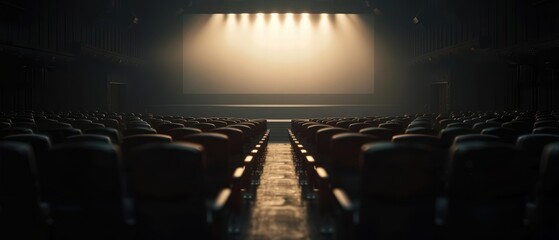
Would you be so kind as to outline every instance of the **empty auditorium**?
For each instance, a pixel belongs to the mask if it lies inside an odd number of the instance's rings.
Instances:
[[[0,0],[0,240],[555,240],[559,240],[559,0],[106,0]]]

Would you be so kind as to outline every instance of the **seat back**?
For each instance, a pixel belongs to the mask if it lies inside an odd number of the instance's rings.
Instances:
[[[427,146],[393,143],[375,143],[364,145],[362,155],[362,166],[360,220],[360,232],[362,239],[434,239],[435,196],[441,184],[440,180],[437,176],[437,167],[440,155],[438,151]]]
[[[67,138],[67,142],[74,143],[83,142],[81,143],[94,142],[99,143],[112,144],[110,137],[102,135],[92,134],[83,134],[81,135],[71,136]]]
[[[222,128],[218,128],[210,130],[210,132],[220,133],[225,135],[228,137],[229,141],[230,152],[234,154],[238,154],[242,153],[243,149],[244,140],[244,136],[243,131],[235,128],[225,127],[220,127]]]
[[[118,130],[113,128],[96,128],[92,129],[88,129],[83,132],[85,134],[92,134],[105,136],[109,137],[112,143],[115,144],[120,145],[122,140],[122,137]]]
[[[390,141],[395,134],[396,136],[396,132],[391,129],[378,127],[374,127],[370,128],[361,129],[360,132],[361,133],[366,134],[374,136],[383,140]]]
[[[140,239],[207,239],[209,230],[206,221],[206,215],[207,209],[206,204],[205,171],[203,164],[205,160],[204,149],[201,145],[181,142],[162,143],[143,146],[133,151],[132,156],[135,160],[129,165],[129,183],[132,194],[135,200],[135,210],[137,231]]]
[[[454,145],[451,151],[448,171],[448,215],[447,222],[451,230],[451,238],[471,238],[487,237],[492,238],[513,237],[518,235],[517,230],[522,229],[524,217],[525,197],[530,184],[528,176],[529,165],[522,158],[519,150],[512,145],[500,143],[488,143],[472,142]]]
[[[440,138],[431,135],[417,134],[404,134],[402,135],[397,135],[392,138],[392,142],[396,143],[411,144],[416,144],[425,145],[436,149],[440,149],[442,145],[441,140]]]
[[[348,129],[332,127],[327,127],[329,128],[323,128],[317,131],[316,136],[317,152],[321,154],[326,154],[328,153],[331,146],[331,138],[336,134],[349,132],[349,130]]]
[[[465,128],[445,128],[440,131],[439,136],[443,145],[443,147],[449,147],[454,141],[454,140],[457,136],[470,134],[474,134],[475,132],[474,130]]]

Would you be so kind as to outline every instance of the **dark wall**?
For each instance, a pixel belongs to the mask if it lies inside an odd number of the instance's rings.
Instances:
[[[559,29],[559,18],[555,11],[559,8],[559,1],[509,0],[482,0],[468,1],[428,0],[418,1],[400,0],[398,1],[378,1],[378,7],[383,10],[382,22],[387,26],[385,34],[376,33],[377,39],[384,38],[403,49],[404,53],[393,51],[392,54],[400,57],[401,61],[396,68],[404,72],[398,81],[403,85],[396,92],[408,100],[406,105],[416,109],[429,105],[430,85],[437,82],[448,82],[450,96],[448,100],[449,110],[491,110],[532,109],[543,110],[556,109],[559,102],[557,84]],[[412,23],[412,17],[417,17],[421,22],[416,25]],[[403,10],[397,9],[406,6]]]
[[[130,6],[123,0],[78,1],[64,0],[21,0],[17,1],[0,1],[0,70],[2,74],[0,80],[0,111],[43,110],[107,110],[108,102],[107,92],[109,83],[115,74],[125,75],[118,80],[130,84],[135,83],[141,71],[141,29],[132,21],[134,16],[130,11]]]

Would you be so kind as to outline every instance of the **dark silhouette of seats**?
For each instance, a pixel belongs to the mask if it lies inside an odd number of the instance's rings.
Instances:
[[[517,121],[510,121],[512,122],[507,122],[502,124],[502,127],[512,129],[519,133],[520,135],[525,134],[529,134],[532,132],[533,128],[533,123],[529,122]]]
[[[461,128],[472,129],[473,125],[461,122],[457,122],[455,123],[451,123],[445,126],[447,127],[444,128]]]
[[[122,137],[118,130],[113,128],[96,128],[92,129],[88,129],[82,132],[85,134],[92,134],[105,136],[109,137],[112,143],[120,145],[122,140]]]
[[[66,142],[77,143],[81,142],[84,143],[92,142],[99,143],[112,144],[111,139],[110,137],[102,135],[92,134],[84,134],[80,135],[77,135],[68,137]]]
[[[155,134],[139,134],[135,135],[124,137],[121,145],[123,154],[124,154],[126,163],[128,163],[129,159],[127,159],[128,154],[133,150],[144,145],[158,143],[172,143],[172,139],[169,135]]]
[[[358,191],[359,175],[359,164],[360,166],[359,158],[362,146],[366,144],[380,141],[380,139],[371,135],[359,133],[351,133],[348,132],[344,133],[339,133],[332,136],[330,146],[330,158],[329,163],[325,165],[331,176],[332,186],[344,189],[349,195],[355,197]]]
[[[49,152],[48,160],[44,162],[44,168],[45,182],[41,183],[45,190],[45,200],[49,203],[49,207],[54,224],[54,236],[71,239],[82,239],[119,238],[123,237],[127,219],[123,205],[125,192],[123,174],[123,167],[118,147],[109,144],[89,142],[91,143],[70,143],[54,146]]]
[[[487,128],[480,132],[484,135],[493,135],[498,137],[502,139],[504,143],[509,143],[513,144],[516,143],[517,137],[521,135],[520,132],[517,131],[513,129],[502,127],[495,127],[491,128]]]
[[[542,156],[541,168],[537,193],[537,200],[535,216],[535,239],[555,239],[559,238],[559,228],[556,227],[559,225],[559,143],[552,143],[545,147]]]
[[[307,127],[306,132],[306,138],[309,143],[316,143],[316,139],[317,131],[324,128],[331,127],[331,126],[323,124],[314,124],[316,125],[311,125]]]
[[[442,146],[441,139],[435,136],[430,135],[418,134],[404,134],[402,135],[397,135],[392,138],[392,142],[394,143],[405,144],[416,144],[425,145],[436,149],[441,147]]]
[[[454,141],[454,140],[457,136],[470,134],[474,134],[476,133],[474,130],[466,128],[445,128],[440,131],[439,136],[443,145],[443,147],[449,147]]]
[[[379,127],[382,128],[387,128],[392,130],[396,133],[394,134],[402,134],[405,132],[405,128],[402,124],[394,122],[386,122],[388,123],[379,124]]]
[[[537,179],[538,174],[539,176],[541,159],[543,150],[545,147],[547,145],[554,142],[559,142],[559,135],[543,134],[529,134],[520,136],[519,136],[516,143],[517,147],[521,148],[526,154],[525,158],[529,161],[532,170],[531,174],[532,178],[533,176],[534,186]]]
[[[442,119],[441,121],[440,119],[438,124],[440,129],[442,129],[446,128],[448,124],[455,123],[459,123],[460,121],[453,119]]]
[[[30,239],[39,239],[43,237],[46,232],[41,212],[38,205],[39,199],[38,179],[36,165],[32,147],[26,143],[11,141],[0,141],[0,206],[2,206],[0,217],[0,223],[2,226],[2,231],[0,231],[0,237],[8,239],[14,236]]]
[[[230,125],[227,127],[235,128],[240,130],[243,131],[244,141],[246,143],[250,142],[253,135],[253,131],[249,126],[243,125],[233,124],[235,125]]]
[[[531,132],[534,134],[548,134],[559,135],[559,128],[553,127],[538,127],[540,128],[536,128]]]
[[[9,128],[11,127],[11,123],[5,122],[0,122],[0,130]]]
[[[433,239],[434,233],[435,197],[441,184],[437,176],[437,168],[439,153],[435,150],[425,146],[393,143],[374,143],[363,146],[362,171],[359,216],[360,216],[359,227],[360,239],[372,238],[377,239]]]
[[[362,129],[372,127],[374,126],[372,124],[364,123],[351,123],[348,128],[351,132],[355,132],[357,133]]]
[[[107,128],[120,129],[120,125],[118,120],[114,119],[101,119],[97,121],[95,121],[102,124]]]
[[[473,134],[465,134],[467,135],[462,135],[455,137],[454,142],[454,144],[459,144],[473,142],[478,142],[497,143],[502,142],[502,141],[499,137],[491,135]]]
[[[136,127],[134,128],[129,128],[124,130],[123,132],[123,136],[127,137],[129,136],[138,135],[153,134],[157,134],[157,132],[155,129],[147,127]]]
[[[12,135],[25,134],[33,134],[33,130],[28,128],[22,128],[10,127],[12,128],[1,129],[0,132],[0,138],[1,138]]]
[[[37,132],[38,129],[36,124],[35,123],[27,122],[16,122],[11,124],[11,127],[18,128],[26,128],[31,129],[34,131],[32,132]]]
[[[544,120],[542,121],[536,121],[533,126],[535,130],[535,128],[548,127],[559,128],[559,122],[555,120]]]
[[[192,128],[196,128],[201,130],[203,132],[207,132],[217,127],[213,124],[209,123],[197,123],[192,125]]]
[[[395,134],[396,136],[396,132],[391,129],[379,127],[374,127],[370,128],[361,129],[360,132],[361,133],[371,135],[372,135],[379,138],[383,140],[390,141]]]
[[[349,132],[349,130],[344,128],[330,127],[328,128],[323,128],[317,131],[316,136],[316,144],[317,148],[316,149],[318,154],[326,154],[330,152],[331,142],[332,136],[333,136],[339,133],[345,133]]]
[[[50,129],[41,131],[40,133],[46,135],[50,138],[52,144],[54,145],[62,143],[65,143],[67,138],[71,136],[80,135],[83,133],[80,129],[70,128],[59,128],[57,129]]]
[[[199,133],[203,132],[200,129],[187,127],[183,127],[181,128],[177,128],[168,130],[165,134],[171,136],[173,139],[175,141],[183,137],[192,134]]]
[[[244,136],[243,131],[235,128],[226,127],[222,127],[220,128],[216,128],[209,131],[211,132],[220,133],[228,136],[229,141],[229,144],[231,153],[236,154],[241,154],[243,150],[244,138]]]
[[[208,239],[212,238],[221,239],[222,237],[211,236],[211,227],[207,222],[208,218],[207,211],[220,209],[208,209],[206,204],[205,169],[204,163],[205,159],[204,148],[198,144],[178,142],[169,144],[153,144],[139,148],[131,154],[135,160],[129,167],[129,184],[131,192],[135,200],[135,212],[137,223],[138,235],[140,239]],[[218,201],[210,204],[215,207],[223,208],[224,203]],[[216,220],[215,215],[212,220]]]
[[[183,128],[184,126],[183,124],[175,123],[159,123],[161,124],[157,124],[152,128],[156,129],[157,132],[161,134],[166,134],[169,130],[177,128]]]
[[[479,133],[481,133],[481,131],[487,128],[497,127],[501,126],[501,124],[493,122],[480,122],[482,123],[478,123],[474,124],[473,129],[474,130]]]
[[[414,128],[410,128],[406,129],[405,134],[415,134],[432,135],[436,135],[436,131],[432,128],[418,127],[412,127]]]
[[[226,127],[228,125],[227,122],[222,121],[218,121],[214,120],[215,121],[209,121],[208,123],[214,124],[216,127],[217,128]]]
[[[100,123],[83,123],[85,124],[80,124],[77,128],[83,131],[91,129],[101,128],[105,128],[105,125]]]
[[[199,133],[197,134],[188,135],[178,140],[181,142],[187,142],[199,144],[204,147],[206,157],[204,161],[204,165],[207,169],[206,176],[209,179],[208,184],[208,196],[215,196],[220,189],[226,188],[229,184],[230,177],[235,165],[229,160],[229,139],[226,134],[216,133]]]
[[[529,165],[522,158],[519,150],[512,145],[500,143],[486,143],[473,142],[454,145],[451,151],[448,172],[447,194],[448,198],[448,210],[447,223],[449,230],[449,238],[456,239],[474,239],[478,238],[493,239],[516,238],[521,234],[523,227],[525,200],[526,193],[529,188],[528,173]]]
[[[127,129],[144,128],[151,128],[151,125],[146,122],[130,122],[125,124],[126,128]],[[154,124],[155,126],[155,123]]]
[[[354,123],[356,122],[353,121],[340,121],[336,123],[335,126],[337,127],[349,129],[349,126]]]

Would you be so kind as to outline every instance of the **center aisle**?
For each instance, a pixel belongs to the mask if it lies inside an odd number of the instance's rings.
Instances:
[[[310,239],[309,226],[307,216],[307,202],[303,200],[293,160],[292,149],[290,143],[278,143],[270,142],[267,147],[267,151],[260,183],[257,189],[256,198],[251,213],[251,219],[245,239]]]

